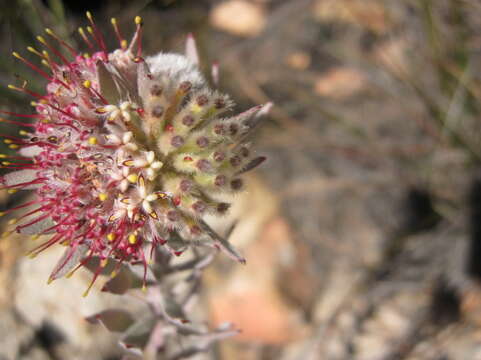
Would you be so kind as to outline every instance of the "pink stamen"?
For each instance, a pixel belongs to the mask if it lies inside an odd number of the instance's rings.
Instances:
[[[79,31],[80,35],[83,40],[92,51],[96,50],[95,49],[94,45],[92,43],[88,38],[84,32],[82,28],[80,28]],[[81,30],[83,31],[80,31]]]
[[[32,205],[35,204],[39,203],[39,201],[35,200],[28,202],[24,204],[23,204],[10,208],[7,209],[1,212],[4,214],[6,214],[16,210],[24,208]]]
[[[43,251],[62,240],[63,236],[63,234],[57,234],[44,243],[31,250],[30,253],[32,256],[36,256]]]
[[[11,124],[20,126],[31,127],[35,127],[35,125],[27,123],[25,123],[17,121],[10,120],[8,119],[0,118],[0,122],[2,122]]]
[[[41,43],[51,51],[66,65],[71,68],[71,65],[69,61],[57,50],[47,42],[45,41],[40,41]],[[43,37],[42,40],[44,40]]]
[[[33,70],[40,74],[43,77],[49,81],[52,81],[53,79],[50,75],[45,72],[29,61],[22,57],[17,54],[19,56],[14,56],[21,61]]]
[[[69,51],[74,58],[77,56],[77,53],[75,49],[67,43],[65,41],[50,30],[46,32],[61,44],[61,45]]]
[[[26,227],[28,227],[32,225],[45,219],[52,215],[49,213],[47,213],[43,215],[26,224],[17,226],[16,229],[16,231],[20,233],[20,229],[22,229]]]
[[[108,53],[102,34],[98,29],[92,17],[88,11],[87,16],[87,17],[89,21],[92,26],[93,32],[93,36],[95,40],[99,46],[102,51],[106,54]]]

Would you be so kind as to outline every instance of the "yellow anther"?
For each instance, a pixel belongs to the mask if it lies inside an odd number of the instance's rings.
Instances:
[[[83,56],[85,59],[89,59],[90,58],[90,54],[88,53],[84,53]]]
[[[131,174],[127,176],[127,180],[131,183],[136,183],[138,179],[138,175],[136,174]]]
[[[22,60],[23,58],[16,52],[12,52],[12,55],[17,58]]]
[[[37,102],[33,101],[31,101],[30,104],[31,106],[35,107],[39,104]]]
[[[110,276],[113,278],[117,275],[117,270],[116,272],[115,270],[111,272]]]
[[[10,84],[6,86],[8,87],[8,88],[12,90],[21,90],[19,88],[11,84]]]
[[[82,37],[85,36],[85,33],[82,27],[79,27],[78,30],[79,33]]]
[[[4,139],[4,143],[6,144],[10,144],[14,142],[10,139]]]
[[[40,101],[40,104],[45,104],[43,105],[48,104],[48,101],[46,99],[40,99],[39,103]]]
[[[42,59],[41,62],[43,65],[50,68],[50,64],[44,59]]]
[[[2,233],[1,236],[3,238],[5,238],[9,236],[12,232],[10,231],[6,231]]]
[[[169,196],[166,193],[162,192],[156,192],[157,197],[160,199],[165,199]]]
[[[191,107],[191,111],[195,114],[197,114],[201,112],[202,111],[202,107],[197,104],[193,104]]]
[[[98,143],[98,139],[97,138],[92,136],[93,137],[89,137],[88,142],[91,145],[96,145]]]
[[[143,176],[141,175],[138,179],[139,184],[141,187],[145,187],[145,180]]]
[[[101,266],[102,268],[107,266],[108,262],[108,261],[107,257],[106,259],[101,260],[100,264],[100,268]]]
[[[94,34],[93,28],[89,26],[86,27],[87,31],[91,34]]]
[[[107,200],[108,196],[106,193],[100,193],[98,196],[99,200],[102,201],[103,201]]]
[[[47,283],[48,285],[52,283],[54,280],[54,278],[50,277],[47,281]]]
[[[52,36],[54,36],[54,33],[51,29],[47,28],[45,30],[46,33]]]
[[[33,53],[38,56],[42,57],[42,55],[39,51],[34,48],[30,46],[28,46],[27,49],[29,52]]]
[[[117,23],[117,22],[116,18],[111,18],[111,21],[112,25],[116,25]]]
[[[128,45],[128,44],[127,40],[123,39],[122,41],[121,39],[121,47],[122,49],[126,49]]]
[[[20,130],[19,133],[20,135],[25,136],[29,135],[30,133],[24,130]]]
[[[107,236],[107,240],[110,242],[114,241],[116,237],[114,233],[109,233]]]
[[[142,23],[142,18],[140,16],[136,16],[134,20],[136,25],[141,25]]]
[[[31,240],[37,240],[40,236],[41,235],[35,234],[31,236]]]
[[[128,237],[128,239],[129,243],[133,245],[137,243],[137,236],[134,234],[130,234]]]
[[[7,161],[3,161],[2,164],[2,165],[6,166],[11,165],[11,162]]]
[[[5,212],[0,212],[0,217],[4,216],[5,214]]]
[[[91,11],[86,11],[86,17],[90,20],[92,20],[92,16],[90,12]]]
[[[19,191],[16,189],[10,189],[6,192],[9,194],[14,194]]]
[[[5,154],[0,154],[0,158],[3,159],[3,158],[7,158],[7,155]]]
[[[36,39],[41,43],[45,45],[46,44],[46,40],[41,36],[37,36]]]
[[[86,80],[83,82],[83,86],[88,89],[90,88],[92,84],[90,80]]]
[[[18,219],[12,218],[14,219],[9,220],[8,223],[9,225],[13,225],[17,223]]]
[[[107,112],[105,108],[104,107],[100,107],[95,110],[95,111],[99,113],[105,113]]]
[[[10,149],[18,149],[20,146],[16,144],[12,144],[8,146]]]
[[[75,273],[75,269],[71,271],[64,277],[68,278],[71,278],[74,274]]]

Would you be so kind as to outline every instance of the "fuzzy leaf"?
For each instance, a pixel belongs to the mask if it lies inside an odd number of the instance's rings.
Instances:
[[[25,170],[21,170],[12,172],[9,173],[4,176],[4,184],[7,186],[12,186],[30,182],[36,179],[37,179],[37,170],[26,169]],[[28,186],[24,187],[23,188],[23,189],[27,189],[30,187]]]
[[[186,45],[186,50],[185,52],[186,56],[193,64],[198,65],[199,63],[199,56],[198,54],[196,42],[194,37],[193,34],[189,34],[187,38]]]
[[[126,266],[122,266],[117,275],[105,283],[104,288],[103,286],[102,291],[107,292],[114,294],[121,295],[127,292],[132,287],[134,280],[134,276],[132,272]]]
[[[262,105],[257,105],[237,115],[232,117],[229,119],[241,124],[250,128],[252,127],[251,124],[253,118],[260,112],[263,107]]]
[[[26,157],[31,157],[39,155],[43,150],[43,148],[39,146],[35,145],[31,146],[28,146],[20,148],[18,152],[23,156]]]
[[[153,328],[154,328],[156,321],[155,317],[150,315],[140,319],[129,327],[121,338],[121,342],[125,347],[130,348],[134,347],[138,348],[143,349],[148,342]]]
[[[272,102],[269,102],[263,105],[262,104],[262,109],[257,113],[256,118],[268,115],[270,111],[274,105]]]
[[[137,85],[139,93],[140,99],[144,99],[148,98],[149,92],[149,88],[153,83],[151,79],[149,78],[150,74],[150,71],[148,66],[145,62],[141,62],[138,64],[137,77]]]
[[[127,265],[126,265],[133,275],[134,278],[133,287],[141,287],[142,285],[143,278],[144,274],[144,268],[143,264],[129,264]],[[152,270],[149,266],[147,266],[146,279],[146,281],[151,283],[156,281],[156,278]]]
[[[266,159],[266,157],[264,156],[260,156],[258,157],[253,159],[248,163],[242,167],[242,169],[235,174],[237,176],[241,174],[245,173],[252,170],[263,163]]]
[[[105,99],[111,104],[117,104],[120,99],[120,95],[118,86],[111,71],[107,67],[104,62],[98,60],[97,65],[98,78],[100,86],[100,92]]]
[[[100,323],[104,325],[109,331],[116,332],[122,332],[126,330],[131,327],[134,322],[133,316],[129,313],[124,310],[118,309],[109,309],[103,311],[99,313],[86,318],[86,320],[93,324]]]
[[[21,223],[17,226],[17,232],[27,235],[34,235],[39,234],[50,228],[56,224],[53,221],[50,217],[44,219],[27,226],[23,227],[24,223],[25,225],[33,221],[33,219],[29,219],[25,221],[23,224]],[[52,231],[47,232],[51,234]]]
[[[95,274],[98,269],[100,266],[101,262],[99,257],[95,256],[91,258],[84,264],[84,268],[88,269],[90,271]],[[117,265],[119,263],[115,260],[109,257],[107,265],[103,267],[102,272],[101,270],[100,275],[109,275],[114,269]]]
[[[200,219],[200,225],[213,240],[220,249],[225,252],[228,256],[242,264],[246,264],[246,259],[238,252],[236,248],[225,239],[218,234],[204,221]]]
[[[65,251],[63,255],[53,270],[50,276],[49,280],[52,281],[62,277],[74,268],[83,258],[87,252],[89,248],[87,245],[82,244],[71,247],[68,247]]]

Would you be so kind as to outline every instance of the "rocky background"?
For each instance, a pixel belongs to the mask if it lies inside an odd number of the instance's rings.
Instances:
[[[221,88],[232,95],[240,109],[270,101],[276,104],[258,136],[259,152],[268,155],[268,162],[249,179],[249,191],[237,199],[237,204],[220,228],[237,223],[231,239],[247,258],[247,266],[237,265],[220,255],[205,274],[196,315],[213,325],[232,320],[243,333],[223,343],[196,359],[365,360],[481,360],[481,147],[481,2],[474,0],[188,0],[115,1],[3,0],[0,12],[0,81],[5,85],[20,77],[41,89],[42,83],[9,55],[12,50],[23,50],[46,25],[69,38],[84,21],[84,10],[91,10],[105,33],[111,16],[117,17],[126,31],[133,29],[132,18],[139,13],[145,21],[145,52],[181,51],[187,32],[195,33],[206,73],[212,61],[220,62]],[[81,295],[91,276],[85,273],[47,285],[46,281],[60,250],[47,251],[33,261],[22,256],[33,244],[22,237],[10,236],[0,240],[0,359],[122,359],[115,336],[83,319],[109,305],[132,309],[138,306],[138,299],[93,292],[85,300]],[[24,109],[28,101],[1,87],[0,109]],[[2,207],[15,203],[22,194],[1,194]],[[3,127],[2,132],[15,132],[13,128]]]

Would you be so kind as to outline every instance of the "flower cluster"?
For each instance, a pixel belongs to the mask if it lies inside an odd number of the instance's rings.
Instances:
[[[67,245],[67,251],[50,276],[51,281],[72,272],[95,256],[101,260],[95,279],[108,259],[116,259],[118,263],[143,263],[145,267],[153,251],[161,245],[169,252],[178,255],[192,242],[215,245],[239,260],[243,260],[229,244],[210,229],[202,219],[205,214],[224,215],[230,204],[219,199],[221,194],[237,192],[243,188],[241,174],[259,165],[265,157],[253,157],[247,138],[268,106],[258,106],[238,115],[228,117],[224,115],[234,106],[228,96],[210,89],[199,70],[194,39],[189,35],[185,55],[165,53],[143,59],[141,41],[142,19],[135,17],[136,31],[130,43],[124,39],[114,18],[112,23],[121,48],[108,53],[104,39],[88,12],[90,25],[78,31],[91,53],[80,54],[51,30],[45,32],[60,45],[59,50],[40,35],[37,39],[46,50],[41,51],[28,47],[49,70],[45,71],[16,52],[15,56],[48,80],[45,94],[37,94],[22,86],[8,86],[33,96],[36,113],[22,116],[35,119],[33,123],[3,119],[3,121],[22,125],[29,129],[20,131],[21,137],[6,137],[5,142],[20,152],[16,159],[2,162],[4,166],[17,169],[2,178],[3,187],[13,190],[35,190],[34,199],[7,211],[22,209],[26,212],[12,220],[18,232],[35,236],[50,234],[50,238],[31,252],[32,256],[55,244]]]

